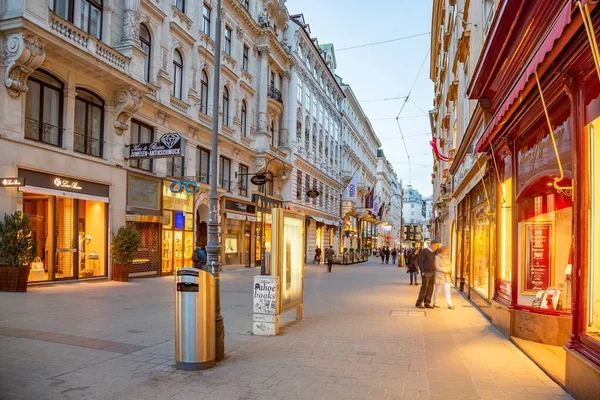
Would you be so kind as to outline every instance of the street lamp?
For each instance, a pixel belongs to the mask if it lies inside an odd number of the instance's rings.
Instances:
[[[219,274],[220,264],[220,255],[221,247],[219,239],[218,203],[217,180],[217,164],[219,135],[218,131],[219,127],[219,95],[221,64],[221,0],[217,0],[216,15],[216,27],[215,50],[213,78],[213,102],[212,125],[212,134],[210,188],[209,217],[208,230],[207,259],[211,272],[214,276],[215,280],[215,357],[217,362],[224,358],[224,347],[225,335],[223,318],[221,314],[220,297],[220,278]]]

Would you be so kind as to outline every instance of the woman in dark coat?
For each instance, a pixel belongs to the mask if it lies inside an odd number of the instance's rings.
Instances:
[[[413,249],[408,257],[408,261],[407,265],[410,276],[410,285],[413,285],[413,276],[414,278],[414,284],[418,286],[418,273],[419,271],[418,264],[420,249]]]

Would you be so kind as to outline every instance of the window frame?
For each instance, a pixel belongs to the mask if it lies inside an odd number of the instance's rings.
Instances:
[[[177,177],[184,176],[185,174],[185,157],[170,157],[172,158],[167,158],[167,176],[170,177]],[[183,175],[175,175],[175,167],[178,166],[176,159],[181,159],[181,174]]]
[[[197,170],[199,182],[203,184],[210,184],[210,180],[211,158],[210,160],[211,155],[211,151],[202,147],[198,146],[197,148],[198,164]],[[202,162],[204,157],[206,157],[208,161],[207,166],[207,171],[202,171],[202,167],[203,163]],[[203,175],[204,172],[204,177]]]
[[[229,26],[225,25],[224,34],[224,44],[223,49],[227,55],[231,56],[232,42],[232,30]]]
[[[247,105],[245,100],[243,98],[241,105],[240,119],[241,125],[241,133],[242,137],[247,137]]]
[[[64,83],[54,75],[42,69],[38,69],[28,77],[28,81],[31,80],[40,85],[39,110],[36,121],[38,124],[38,139],[30,138],[26,136],[26,132],[24,132],[25,138],[54,146],[61,147],[63,146],[64,138],[63,122],[64,108]],[[43,119],[44,115],[44,106],[46,103],[44,100],[44,87],[58,92],[59,96],[58,127],[59,132],[57,145],[43,140],[43,129],[44,125],[48,125],[52,126],[51,124],[47,124]],[[58,82],[60,86],[60,88],[52,86],[44,81],[37,79],[35,75],[38,73],[49,77]],[[25,114],[26,115],[27,106],[25,106]],[[27,103],[27,96],[26,94],[26,105]],[[25,115],[25,119],[29,119]]]
[[[211,35],[211,20],[212,8],[205,3],[203,3],[202,14],[202,32],[206,34],[206,35],[210,37]]]
[[[240,163],[238,167],[238,195],[245,197],[248,197],[248,179],[249,167],[245,165]]]
[[[226,190],[227,192],[231,192],[231,167],[232,163],[230,159],[222,155],[219,158],[219,187]],[[226,164],[228,164],[228,172],[227,187],[225,187],[225,178],[224,169]]]
[[[80,151],[74,148],[74,151],[80,153],[100,158],[104,158],[104,142],[105,134],[104,130],[105,120],[105,101],[101,97],[90,91],[84,88],[76,88],[76,92],[84,92],[94,97],[100,101],[101,105],[96,104],[88,100],[80,97],[77,93],[75,99],[77,105],[77,101],[81,101],[86,105],[85,112],[86,112],[85,119],[85,134],[83,135],[84,143],[84,151]],[[87,152],[87,148],[88,140],[90,136],[88,131],[90,107],[94,107],[99,108],[101,112],[100,127],[100,138],[98,139],[100,143],[99,151],[99,155],[91,154],[91,152]],[[76,113],[77,107],[75,107],[74,117],[76,121]],[[76,136],[79,133],[73,132]]]
[[[230,102],[229,91],[226,85],[223,87],[222,100],[222,108],[223,106],[222,115],[222,124],[225,126],[229,127],[229,112]]]
[[[243,46],[243,50],[242,69],[247,72],[248,72],[249,64],[249,48],[245,43]]]
[[[142,50],[146,55],[145,60],[145,64],[144,73],[144,79],[146,82],[150,82],[151,56],[152,52],[152,39],[149,28],[143,23],[140,23],[140,33],[139,38],[141,45]],[[143,38],[141,33],[143,28],[148,34],[148,39]],[[146,46],[148,50],[146,54],[144,50],[144,46]]]
[[[175,8],[176,8],[180,11],[185,14],[186,10],[186,0],[176,0],[175,3]]]
[[[81,12],[83,12],[83,6],[84,2],[88,4],[90,8],[90,12],[88,14],[87,29],[83,29],[83,18],[80,24],[80,28],[88,34],[98,39],[98,40],[102,40],[103,30],[103,11],[104,7],[103,0],[81,0]],[[99,11],[99,29],[98,36],[90,32],[91,26],[91,21],[92,15],[91,8],[94,8]],[[70,6],[73,7],[73,17],[74,15],[74,1],[70,1]]]
[[[200,103],[200,111],[205,114],[207,115],[208,109],[208,74],[204,68],[201,73],[201,80]]]
[[[155,131],[154,127],[150,125],[140,121],[136,119],[132,119],[130,123],[130,145],[135,142],[132,142],[132,136],[134,133],[134,125],[137,125],[139,128],[137,134],[137,142],[135,143],[140,143],[141,129],[143,127],[149,129],[151,132],[150,142],[154,142],[155,138]],[[154,172],[154,164],[153,159],[143,160],[145,159],[137,159],[133,160],[129,159],[129,167],[149,172]],[[148,169],[141,166],[144,161],[149,161],[149,167]]]
[[[173,54],[173,59],[172,63],[173,67],[173,79],[171,95],[172,96],[180,100],[183,100],[183,68],[184,60],[179,49],[174,49]],[[180,63],[177,62],[175,56],[177,54],[182,62]],[[179,68],[179,83],[177,80],[177,68]],[[179,96],[177,96],[177,86],[179,86]]]

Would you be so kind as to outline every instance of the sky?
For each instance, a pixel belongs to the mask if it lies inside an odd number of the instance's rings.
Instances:
[[[429,78],[429,58],[430,34],[403,40],[361,48],[339,51],[345,48],[431,32],[432,0],[287,0],[289,14],[303,13],[314,37],[318,38],[320,44],[333,43],[336,51],[337,73],[353,90],[381,142],[384,152],[404,186],[410,184],[425,196],[432,194],[431,176],[433,160],[429,142],[431,138],[431,130],[427,113],[433,106],[433,85]],[[405,100],[371,101],[407,96],[414,82],[414,86],[398,120],[405,137],[412,168],[409,174],[407,154],[404,148],[396,120]],[[424,59],[425,63],[419,74]]]

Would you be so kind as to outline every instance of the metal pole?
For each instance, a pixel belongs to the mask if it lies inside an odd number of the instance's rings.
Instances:
[[[210,208],[208,228],[207,260],[211,268],[211,272],[215,278],[215,329],[216,361],[221,361],[224,357],[224,344],[225,336],[223,318],[221,314],[220,299],[220,280],[219,275],[221,246],[219,240],[218,202],[217,181],[218,176],[217,171],[219,128],[219,106],[221,59],[221,0],[217,0],[216,15],[216,26],[213,81],[213,98],[212,131],[211,163],[210,172]]]

